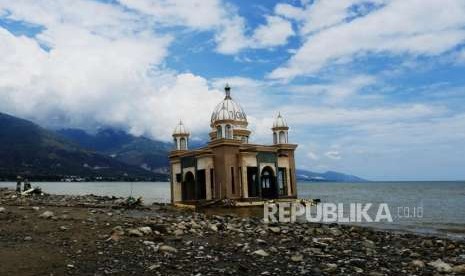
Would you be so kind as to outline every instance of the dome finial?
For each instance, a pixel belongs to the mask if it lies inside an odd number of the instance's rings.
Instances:
[[[230,92],[231,89],[228,83],[227,83],[224,89],[225,89],[225,95],[226,93],[225,99],[231,99]]]

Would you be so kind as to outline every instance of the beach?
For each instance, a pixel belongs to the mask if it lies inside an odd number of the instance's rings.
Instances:
[[[24,197],[17,197],[13,191],[3,188],[0,193],[0,275],[216,275],[220,274],[275,275],[436,275],[440,273],[458,274],[465,273],[465,244],[464,240],[377,230],[365,227],[331,224],[302,223],[284,224],[265,224],[259,218],[206,214],[172,207],[167,204],[157,204],[131,209],[122,208],[123,199],[118,197],[83,195],[79,196],[61,195],[51,195]]]

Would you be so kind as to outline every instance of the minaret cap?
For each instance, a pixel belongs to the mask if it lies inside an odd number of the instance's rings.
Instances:
[[[173,135],[174,136],[180,135],[189,136],[189,133],[185,127],[182,121],[180,120],[178,125],[176,126],[174,130]]]
[[[287,122],[286,121],[283,117],[280,112],[279,112],[277,117],[275,119],[273,123],[273,128],[288,128]]]
[[[225,95],[225,99],[231,99],[230,92],[231,88],[230,88],[229,84],[226,84],[225,88],[224,88],[226,96]]]

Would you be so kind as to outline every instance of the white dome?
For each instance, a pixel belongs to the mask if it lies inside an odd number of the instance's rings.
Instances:
[[[275,119],[273,123],[273,128],[288,127],[287,123],[280,113],[279,113],[277,117]]]
[[[232,99],[230,95],[230,90],[229,86],[225,86],[226,95],[224,100],[217,105],[214,110],[211,117],[211,126],[215,125],[216,122],[222,120],[230,120],[247,125],[247,117],[241,106]]]
[[[177,126],[176,126],[174,130],[173,135],[189,135],[189,133],[182,122],[181,120]]]

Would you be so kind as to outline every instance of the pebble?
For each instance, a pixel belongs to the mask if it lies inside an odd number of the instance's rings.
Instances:
[[[342,231],[337,228],[330,228],[329,231],[332,235],[337,236],[341,236],[343,234]]]
[[[326,264],[327,269],[325,269],[329,272],[333,272],[337,270],[338,266],[336,264],[332,263],[327,263],[329,264]]]
[[[280,227],[269,227],[268,229],[272,232],[277,234],[281,232],[281,231]]]
[[[0,213],[2,213],[6,212],[6,209],[4,207],[0,207]]]
[[[42,218],[49,219],[53,217],[54,217],[54,213],[51,211],[46,211],[44,212],[38,217]]]
[[[455,266],[452,268],[452,272],[459,274],[465,274],[465,264],[461,264],[463,265],[459,265]]]
[[[116,235],[120,236],[124,235],[124,231],[122,227],[120,226],[115,226],[112,230],[112,234],[116,234]]]
[[[372,249],[376,247],[375,243],[372,241],[367,239],[362,242],[362,243],[364,247]]]
[[[252,254],[264,257],[266,257],[270,255],[265,251],[263,249],[259,249],[259,250],[254,251]]]
[[[162,252],[173,253],[177,253],[177,249],[173,247],[167,245],[163,245],[161,246],[160,246],[159,250]]]
[[[411,262],[412,266],[419,268],[423,268],[425,267],[425,263],[423,261],[419,260],[414,260]]]
[[[267,242],[265,240],[261,239],[256,239],[257,244],[266,244]]]
[[[24,237],[24,241],[31,241],[32,239],[33,238],[29,236],[25,236],[27,237]]]
[[[159,264],[155,264],[150,266],[149,265],[148,270],[152,271],[161,267]]]
[[[85,264],[81,265],[82,257],[87,256],[104,261],[95,266],[95,275],[118,274],[126,275],[150,273],[156,275],[170,274],[174,271],[182,271],[194,275],[366,275],[372,276],[395,275],[459,275],[465,273],[465,243],[453,240],[377,231],[359,227],[350,227],[333,224],[327,225],[295,223],[291,224],[264,224],[262,220],[253,217],[243,218],[230,215],[220,216],[213,216],[187,211],[172,211],[171,207],[160,207],[148,217],[135,217],[124,209],[116,209],[104,207],[89,207],[84,217],[70,207],[77,201],[88,202],[94,206],[107,201],[94,196],[76,197],[76,201],[60,200],[60,204],[66,204],[73,221],[51,224],[52,233],[38,237],[35,232],[24,232],[30,235],[34,234],[34,245],[44,242],[54,245],[67,261],[61,264],[69,268],[67,272],[83,276]],[[39,201],[25,203],[24,211],[18,210],[19,215],[30,220],[38,220],[37,216],[47,209],[51,208],[60,215],[48,217],[62,219],[59,207],[43,207],[31,218],[31,206],[56,206],[52,200],[49,205]],[[66,227],[77,231],[83,229],[93,234],[87,242],[77,237],[62,239],[69,234],[59,232]],[[33,239],[17,234],[14,239],[18,241]],[[137,237],[124,239],[124,234]],[[111,237],[107,232],[111,228]],[[63,200],[69,197],[58,197]],[[30,245],[24,241],[24,246]],[[192,265],[196,262],[202,265]],[[114,213],[109,217],[108,212]]]
[[[138,230],[145,235],[148,235],[152,234],[152,229],[150,227],[146,226],[144,227],[140,227],[136,230]]]
[[[448,273],[452,271],[452,268],[450,264],[446,263],[440,259],[436,259],[438,260],[429,263],[427,264],[433,267],[439,272],[441,272]]]
[[[144,236],[144,235],[140,230],[136,229],[129,229],[127,232],[129,236],[140,237]]]
[[[181,229],[177,229],[172,233],[176,236],[182,236],[184,233],[185,232]]]
[[[303,255],[299,254],[295,254],[297,255],[293,255],[291,258],[292,261],[295,262],[299,262],[303,261]]]

